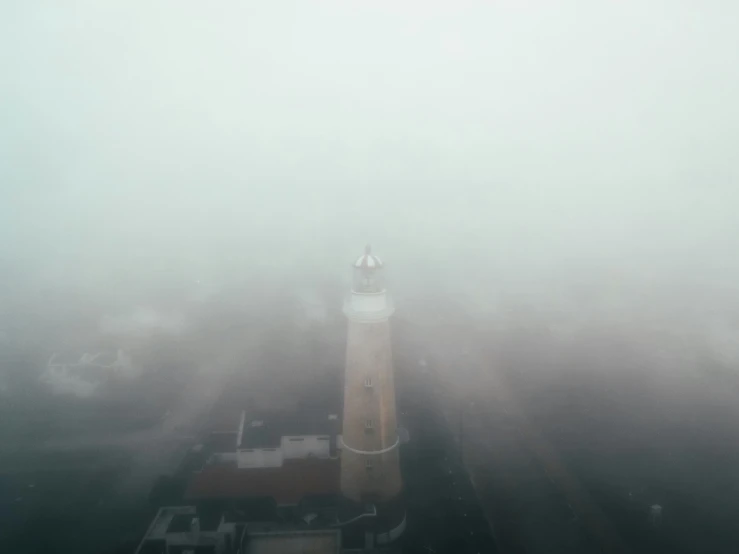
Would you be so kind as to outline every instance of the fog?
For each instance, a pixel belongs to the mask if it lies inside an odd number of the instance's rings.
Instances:
[[[154,278],[179,270],[225,272],[229,266],[271,266],[292,272],[300,264],[321,271],[354,253],[358,244],[373,241],[398,268],[434,271],[461,263],[516,279],[546,280],[547,273],[601,268],[634,276],[733,283],[737,230],[734,146],[739,132],[738,82],[733,73],[739,54],[731,26],[733,6],[624,2],[590,6],[566,3],[523,6],[513,3],[415,3],[321,2],[227,3],[215,9],[194,1],[156,4],[80,2],[71,4],[35,3],[3,7],[3,253],[7,259],[61,280],[81,279],[75,264],[86,264],[86,278],[103,280],[120,269]]]
[[[473,312],[495,313],[506,294],[534,306],[556,304],[565,318],[581,312],[659,312],[674,324],[692,322],[697,309],[736,318],[739,232],[736,145],[739,139],[738,41],[730,25],[739,10],[725,2],[698,7],[689,2],[549,3],[477,2],[463,3],[319,2],[225,3],[216,8],[197,2],[7,3],[2,11],[0,212],[2,229],[0,244],[6,290],[77,290],[84,296],[123,297],[119,310],[134,310],[142,290],[174,291],[200,280],[215,290],[228,283],[279,281],[286,287],[346,279],[347,262],[369,241],[388,260],[396,296],[439,294]]]
[[[228,392],[235,366],[258,376],[254,402],[274,403],[260,385],[297,393],[316,376],[304,368],[307,351],[316,366],[340,366],[343,344],[340,303],[349,285],[351,263],[369,242],[386,263],[389,288],[396,302],[398,365],[440,371],[445,407],[466,395],[484,406],[489,390],[505,388],[492,375],[491,358],[509,373],[512,403],[545,429],[551,404],[538,402],[541,390],[573,394],[578,380],[615,403],[639,397],[629,416],[645,437],[657,425],[650,403],[698,419],[704,404],[716,409],[728,435],[739,383],[726,377],[739,373],[739,75],[738,5],[728,2],[392,2],[388,1],[140,2],[73,0],[0,3],[0,400],[22,397],[16,369],[35,375],[62,346],[93,354],[124,349],[183,376],[174,386],[145,372],[144,381],[116,394],[142,394],[136,432],[108,438],[107,445],[132,447],[135,471],[121,487],[148,486],[179,448],[160,440],[195,422]],[[44,439],[47,448],[88,442],[74,418],[65,435]],[[614,380],[592,381],[594,375],[621,375],[630,385],[614,391]],[[515,381],[528,372],[541,375],[533,388]],[[468,371],[459,373],[459,356],[466,356]],[[141,424],[159,416],[162,427]],[[283,373],[259,375],[274,365]]]

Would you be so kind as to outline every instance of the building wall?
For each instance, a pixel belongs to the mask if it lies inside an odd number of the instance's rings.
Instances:
[[[356,501],[362,501],[363,497],[372,496],[380,500],[387,500],[397,495],[402,487],[399,465],[399,450],[397,446],[382,454],[364,454],[352,452],[348,446],[356,450],[377,452],[390,448],[397,442],[397,431],[395,394],[389,322],[362,323],[350,320],[348,329],[344,399],[344,410],[341,459],[341,488],[344,495]],[[366,420],[372,420],[372,429],[366,429]],[[364,385],[367,378],[372,380],[372,387]]]
[[[280,467],[285,459],[298,459],[313,456],[320,458],[330,458],[330,445],[331,441],[329,435],[305,435],[303,436],[282,436],[281,441],[281,446],[276,448],[239,449],[235,456],[239,468],[270,467]]]
[[[284,461],[281,448],[264,448],[262,449],[239,449],[237,455],[237,463],[239,468],[270,467],[280,467]]]
[[[178,546],[192,547],[208,545],[216,545],[216,552],[223,552],[225,540],[227,534],[219,531],[212,531],[206,532],[202,531],[192,532],[168,533],[165,536],[168,548]]]
[[[304,458],[311,455],[320,458],[328,458],[330,455],[330,435],[305,435],[301,436],[283,436],[281,439],[281,446],[284,459],[300,458]]]
[[[166,506],[160,508],[136,551],[137,554],[146,548],[148,541],[165,540],[168,549],[176,547],[188,547],[194,548],[200,546],[213,545],[217,554],[226,553],[226,545],[229,543],[234,544],[236,537],[236,525],[222,521],[217,530],[213,531],[203,531],[199,529],[199,525],[195,528],[181,532],[166,532],[174,517],[178,515],[186,515],[196,519],[197,512],[195,506]]]

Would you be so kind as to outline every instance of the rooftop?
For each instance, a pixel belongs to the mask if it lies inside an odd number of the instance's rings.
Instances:
[[[154,520],[148,529],[146,537],[150,539],[164,538],[167,532],[171,532],[170,527],[174,519],[182,520],[182,518],[193,518],[196,514],[195,506],[167,506],[160,508]]]
[[[257,534],[249,535],[245,540],[246,547],[245,554],[338,554],[340,550],[340,532],[336,530],[322,530],[320,531],[284,532]]]
[[[186,499],[194,500],[222,498],[261,497],[273,497],[278,505],[297,505],[305,496],[338,494],[340,490],[339,481],[339,461],[334,459],[325,459],[307,458],[286,460],[281,467],[273,467],[240,469],[233,464],[223,464],[207,466],[199,473],[195,474],[189,484],[185,495]]]
[[[198,517],[194,514],[175,514],[170,521],[166,531],[168,533],[179,533],[191,531],[193,522]]]
[[[205,447],[211,452],[234,452],[236,449],[237,433],[235,432],[212,432],[207,438],[205,442]]]
[[[137,549],[136,554],[167,554],[166,536],[168,533],[183,532],[189,531],[192,520],[196,517],[196,510],[194,506],[168,506],[160,508],[148,529],[144,539]]]
[[[216,545],[170,545],[167,554],[218,554],[219,551]]]

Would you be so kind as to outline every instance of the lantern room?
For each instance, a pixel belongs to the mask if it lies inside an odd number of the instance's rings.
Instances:
[[[359,293],[377,293],[384,291],[383,266],[383,262],[376,256],[371,253],[371,247],[367,245],[364,253],[354,262],[354,272],[352,290]]]
[[[353,263],[353,281],[351,290],[344,304],[344,312],[350,320],[365,322],[371,322],[387,320],[394,311],[393,303],[385,288],[383,273],[384,265],[380,258],[372,254],[370,246],[366,246],[364,253]]]

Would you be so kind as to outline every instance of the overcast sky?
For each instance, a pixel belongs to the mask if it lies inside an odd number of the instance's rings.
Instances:
[[[369,240],[402,271],[448,272],[450,266],[530,279],[581,267],[637,275],[739,282],[739,73],[739,4],[728,1],[475,2],[303,1],[8,1],[0,1],[0,250],[8,266],[56,279],[111,278],[123,268],[164,277],[192,269],[217,275],[229,268],[305,265],[334,275]]]

